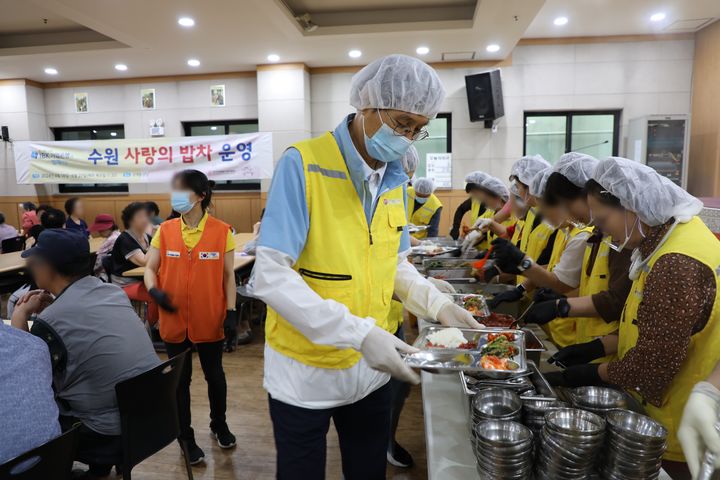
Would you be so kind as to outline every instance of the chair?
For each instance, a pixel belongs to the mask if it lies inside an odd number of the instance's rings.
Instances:
[[[10,238],[3,240],[0,244],[0,250],[3,253],[8,253],[21,251],[25,249],[25,237],[19,236],[18,237]]]
[[[42,480],[49,479],[66,480],[70,478],[79,439],[78,428],[74,427],[61,435],[11,460],[0,466],[0,480]]]
[[[187,445],[179,439],[180,431],[177,404],[177,390],[182,370],[187,358],[187,351],[146,372],[119,383],[115,387],[121,419],[121,431],[123,450],[123,461],[122,472],[124,480],[131,480],[131,471],[135,466],[178,439],[184,454],[184,458],[188,479],[193,480],[192,470],[189,461]]]

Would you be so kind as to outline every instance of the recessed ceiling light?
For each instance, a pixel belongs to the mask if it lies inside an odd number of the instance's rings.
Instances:
[[[215,131],[217,130],[217,126],[211,126],[210,129],[211,131]]]
[[[355,49],[348,51],[348,55],[352,58],[359,58],[362,54],[363,53],[359,50]]]
[[[196,59],[189,59],[187,62],[188,65],[192,67],[197,67],[200,65],[200,61]]]
[[[429,48],[425,46],[421,46],[416,49],[416,53],[419,55],[425,55],[429,53]]]
[[[658,12],[651,15],[650,20],[654,22],[658,22],[663,20],[666,18],[666,14],[663,12]]]
[[[486,49],[487,51],[492,53],[497,52],[500,50],[500,46],[496,44],[491,44],[486,47]]]
[[[93,133],[95,133],[96,135],[97,131],[98,130],[93,129],[92,132]]]
[[[113,137],[117,136],[117,133],[115,132],[110,132],[110,135]]]
[[[278,62],[280,59],[279,55],[275,54],[271,54],[267,56],[267,60],[270,62]]]
[[[49,75],[56,75],[58,74],[58,70],[54,68],[50,67],[44,69],[44,72]]]
[[[187,17],[180,17],[178,20],[178,24],[184,27],[191,27],[195,25],[195,22],[193,18]]]
[[[557,26],[562,26],[567,24],[569,20],[568,19],[567,17],[562,16],[554,19],[553,23]]]
[[[117,70],[120,71],[127,71],[128,69],[127,65],[123,64],[117,64],[113,67]]]

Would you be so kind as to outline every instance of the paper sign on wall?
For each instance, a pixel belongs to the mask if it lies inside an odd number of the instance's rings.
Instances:
[[[426,173],[427,177],[433,180],[436,188],[452,188],[452,153],[428,153],[426,156]]]
[[[137,183],[168,182],[177,171],[185,169],[196,169],[205,173],[210,179],[218,181],[233,180],[255,180],[271,178],[273,172],[272,133],[252,133],[235,135],[134,139],[66,141],[18,141],[13,143],[16,168],[16,179],[19,184],[50,183]]]

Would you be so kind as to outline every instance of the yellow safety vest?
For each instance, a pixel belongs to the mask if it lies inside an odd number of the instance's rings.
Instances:
[[[659,408],[648,403],[644,405],[648,415],[665,426],[669,433],[667,450],[663,458],[673,461],[685,461],[677,435],[684,407],[695,384],[706,379],[720,359],[720,289],[716,289],[716,294],[710,317],[704,328],[691,336],[687,356],[666,392]],[[637,323],[638,308],[642,300],[646,280],[656,261],[664,255],[674,253],[686,255],[708,266],[715,274],[715,283],[717,288],[720,263],[720,243],[711,232],[698,217],[694,217],[690,222],[678,225],[655,254],[649,259],[647,266],[633,283],[627,299],[620,324],[618,352],[618,356],[621,360],[637,343],[639,333]],[[642,401],[641,396],[635,392],[630,392],[637,398]],[[709,417],[708,422],[716,421]]]
[[[557,318],[542,326],[543,330],[547,333],[550,338],[559,348],[563,348],[576,342],[576,323],[575,318],[569,317],[567,318]],[[581,229],[574,227],[568,231],[561,229],[557,232],[553,246],[552,254],[547,267],[548,271],[552,272],[559,262],[566,247],[569,240],[582,232],[590,232],[591,228]]]
[[[493,238],[491,231],[487,230],[486,234],[484,239],[475,246],[479,250],[485,250],[489,249],[491,242]],[[486,208],[485,212],[477,217],[478,219],[485,218],[491,219],[495,216],[495,211],[489,208]]]
[[[332,134],[328,132],[320,137],[299,142],[294,145],[302,157],[306,189],[306,199],[310,222],[306,243],[293,268],[301,275],[308,286],[324,299],[332,299],[347,306],[352,314],[362,318],[375,318],[379,327],[390,330],[387,320],[390,311],[397,265],[397,257],[402,231],[407,222],[403,191],[401,186],[382,193],[377,200],[375,212],[369,227],[363,208],[351,179],[344,159]],[[268,307],[266,326],[266,341],[271,348],[306,365],[331,369],[347,369],[356,364],[362,356],[354,349],[341,349],[331,346],[314,344],[275,311]]]
[[[480,211],[483,206],[484,205],[480,202],[471,197],[471,205],[469,222],[471,227],[479,217],[480,219]]]
[[[590,296],[600,292],[608,290],[609,284],[609,266],[608,262],[610,250],[609,244],[605,241],[610,239],[606,237],[600,242],[597,254],[590,273],[587,272],[592,250],[592,245],[588,244],[585,251],[583,261],[580,283],[578,291],[578,297]],[[574,343],[583,343],[591,341],[598,337],[605,336],[618,330],[618,322],[614,321],[609,323],[600,317],[576,317],[576,338]]]
[[[541,221],[534,229],[532,226],[535,221],[536,217],[535,211],[531,207],[528,211],[525,218],[525,226],[528,228],[523,228],[520,241],[520,250],[535,261],[537,260],[547,245],[547,243],[554,230]],[[517,285],[524,283],[525,277],[519,274],[516,281]]]
[[[395,333],[399,329],[403,322],[403,310],[404,308],[402,303],[396,300],[391,300],[391,307],[388,315],[387,324],[387,330],[391,333]]]
[[[442,205],[438,197],[433,194],[428,197],[426,202],[413,212],[415,203],[416,195],[413,187],[408,187],[407,192],[407,217],[412,224],[420,226],[428,225],[433,216]],[[418,239],[426,238],[428,234],[427,230],[423,230],[411,234],[412,236]]]

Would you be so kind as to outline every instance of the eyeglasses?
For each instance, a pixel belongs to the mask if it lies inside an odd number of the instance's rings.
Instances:
[[[427,138],[429,134],[426,128],[424,127],[418,129],[414,129],[410,127],[399,122],[390,115],[387,111],[383,110],[379,110],[379,112],[384,112],[387,118],[389,118],[391,122],[391,125],[389,125],[392,129],[395,135],[400,136],[410,137],[414,141],[419,141]]]

